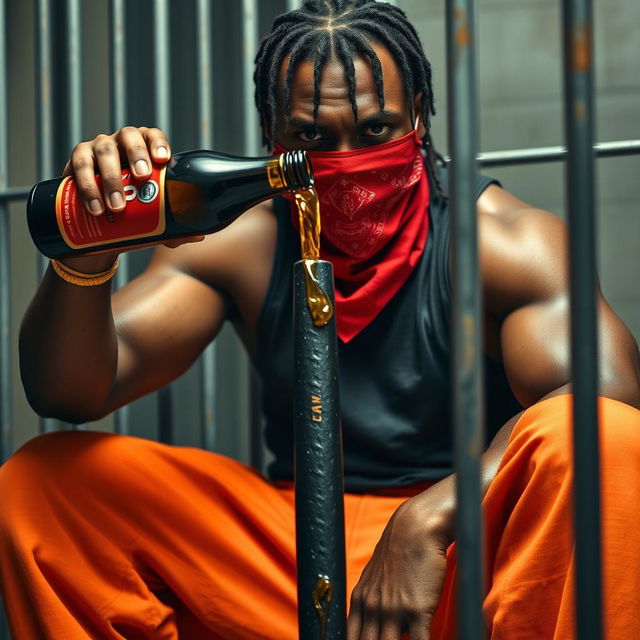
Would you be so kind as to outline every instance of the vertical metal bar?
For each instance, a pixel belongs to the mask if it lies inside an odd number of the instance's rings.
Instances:
[[[480,457],[483,441],[483,386],[481,362],[480,284],[478,258],[475,191],[477,166],[476,157],[478,142],[478,108],[475,52],[476,30],[476,3],[472,0],[451,0],[447,3],[447,47],[448,69],[449,141],[452,158],[450,199],[453,225],[454,277],[453,296],[454,401],[455,447],[457,506],[456,510],[458,637],[467,640],[484,638],[482,612],[483,592],[483,552],[482,519],[480,505]]]
[[[38,182],[54,177],[54,137],[53,94],[51,24],[51,0],[37,0],[36,7],[36,31],[35,35],[36,51],[35,59],[37,80],[36,85],[37,169]],[[45,433],[59,429],[59,422],[50,418],[39,418],[39,433]],[[38,272],[41,277],[47,269],[48,259],[43,254],[37,253]]]
[[[257,0],[242,0],[243,40],[243,97],[245,154],[255,156],[259,154],[259,127],[258,114],[254,104],[253,92],[254,94],[253,75],[254,63],[257,51],[258,37],[258,11]]]
[[[154,70],[155,84],[155,98],[154,105],[157,126],[163,130],[171,138],[171,67],[170,44],[170,8],[168,0],[154,0],[153,24],[154,28],[154,52],[155,66]]]
[[[66,38],[67,42],[68,118],[68,152],[82,140],[83,121],[82,108],[82,41],[81,8],[80,0],[66,0],[67,22]]]
[[[244,144],[244,153],[248,156],[258,156],[260,151],[258,114],[254,102],[254,96],[253,73],[258,41],[258,7],[257,0],[242,0],[243,81]],[[258,469],[263,469],[265,456],[262,435],[262,420],[259,400],[261,392],[260,382],[254,372],[250,370],[249,374],[250,418],[250,464]]]
[[[8,202],[3,200],[0,204],[0,466],[8,459],[13,451],[12,399],[11,376],[11,286],[9,206]],[[8,185],[8,85],[6,13],[7,9],[5,0],[0,0],[0,190],[4,190]],[[0,640],[11,640],[7,617],[1,597],[0,600]]]
[[[171,142],[171,70],[169,17],[169,0],[154,0],[154,12],[153,16],[154,36],[155,84],[155,98],[154,102],[156,121],[157,126],[165,132]],[[159,440],[169,444],[173,442],[173,392],[170,385],[159,390],[157,395],[158,403],[158,430]]]
[[[13,446],[11,368],[11,280],[9,204],[3,200],[0,204],[0,465],[11,455]],[[6,23],[6,0],[0,0],[0,191],[9,185],[8,144],[8,83]]]
[[[82,91],[82,40],[81,7],[80,0],[66,0],[66,46],[67,80],[68,84],[67,91],[67,122],[68,128],[67,148],[68,153],[82,140],[83,134]],[[79,424],[67,425],[73,430],[83,430],[87,426]]]
[[[593,13],[591,0],[563,0],[565,123],[568,152],[567,173],[567,197],[570,240],[571,336],[574,437],[574,508],[576,548],[576,573],[577,637],[581,640],[595,640],[602,637],[602,599],[598,424],[597,400],[598,392],[598,375],[595,246],[595,194],[593,64]]]
[[[126,13],[125,0],[110,0],[109,8],[110,46],[110,89],[111,111],[111,127],[114,132],[126,125],[127,115],[127,95],[126,32]],[[130,407],[126,404],[115,413],[114,427],[115,433],[130,434]],[[130,278],[129,254],[125,252],[119,256],[119,268],[115,276],[115,283],[117,288],[123,287]]]
[[[211,37],[211,6],[209,0],[197,0],[196,7],[197,35],[197,55],[198,77],[197,88],[199,130],[198,141],[200,148],[209,149],[214,147],[212,86],[213,82],[213,67]],[[217,443],[215,418],[216,400],[216,376],[217,346],[214,342],[207,347],[201,356],[201,397],[202,401],[201,414],[201,446],[206,450],[215,451]]]

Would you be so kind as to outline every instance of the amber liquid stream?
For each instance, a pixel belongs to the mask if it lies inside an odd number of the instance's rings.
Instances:
[[[301,253],[305,271],[306,293],[307,302],[314,325],[323,326],[327,324],[333,315],[333,306],[330,299],[323,290],[316,276],[316,268],[320,255],[320,233],[321,229],[319,200],[315,190],[311,188],[295,192],[295,201],[298,209],[300,226]]]

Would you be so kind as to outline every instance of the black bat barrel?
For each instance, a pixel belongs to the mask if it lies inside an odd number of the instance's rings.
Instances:
[[[346,586],[342,441],[339,398],[337,346],[335,315],[326,326],[314,326],[307,304],[304,265],[300,260],[294,266],[294,351],[296,388],[294,394],[296,534],[297,556],[299,639],[304,640],[334,640],[346,638]],[[334,302],[333,271],[330,261],[317,261],[316,276],[324,292]]]

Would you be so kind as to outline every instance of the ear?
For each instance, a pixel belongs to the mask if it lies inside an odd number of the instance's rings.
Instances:
[[[413,106],[414,108],[414,114],[418,117],[419,115],[419,122],[417,132],[420,138],[422,138],[426,135],[427,131],[425,124],[422,117],[423,109],[423,100],[424,94],[421,92],[415,95]]]

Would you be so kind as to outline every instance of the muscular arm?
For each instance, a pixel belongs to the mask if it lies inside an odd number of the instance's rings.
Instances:
[[[487,346],[493,356],[502,359],[512,389],[524,409],[549,396],[570,392],[570,370],[567,235],[565,225],[551,214],[533,209],[498,187],[490,186],[478,201],[480,253],[488,337]],[[401,505],[387,525],[370,560],[353,592],[349,620],[349,638],[359,638],[361,629],[393,626],[414,630],[423,638],[439,601],[446,569],[446,548],[454,540],[455,478],[454,473]],[[600,376],[600,393],[640,408],[640,371],[637,346],[629,331],[613,312],[598,291]],[[482,457],[481,492],[483,497],[494,478],[520,413],[502,427]],[[497,328],[499,335],[491,337],[491,329]]]
[[[491,315],[501,319],[500,342],[504,366],[511,388],[524,408],[546,397],[570,391],[569,283],[568,278],[568,235],[566,225],[558,218],[546,212],[532,208],[497,186],[490,186],[479,201],[480,253],[486,308]],[[612,310],[598,289],[597,294],[599,340],[600,394],[639,407],[640,403],[640,369],[637,344],[628,329]]]
[[[189,256],[193,256],[195,245],[186,245],[177,249],[158,248],[146,271],[112,296],[109,284],[93,287],[79,287],[64,282],[49,268],[24,318],[20,335],[20,365],[25,390],[32,407],[40,414],[77,422],[97,419],[130,401],[173,380],[187,369],[210,340],[215,336],[225,319],[226,305],[222,295],[190,273]]]

